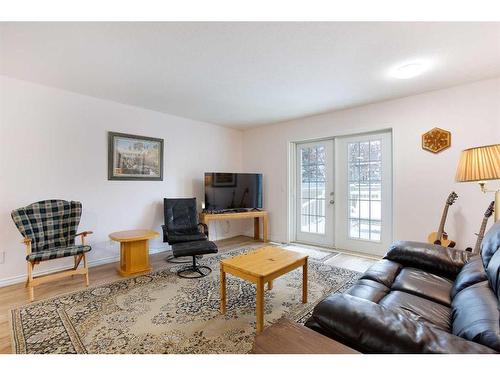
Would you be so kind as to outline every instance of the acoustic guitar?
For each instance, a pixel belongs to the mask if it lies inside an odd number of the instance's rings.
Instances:
[[[455,192],[451,192],[448,197],[445,204],[442,215],[439,227],[437,232],[433,232],[429,234],[427,239],[429,243],[434,244],[441,245],[441,246],[453,248],[457,244],[453,241],[448,239],[448,235],[444,229],[449,207],[454,204],[458,196]]]
[[[476,242],[474,249],[468,248],[466,250],[470,251],[474,254],[479,254],[480,250],[480,246],[484,237],[484,235],[488,220],[492,215],[494,211],[494,206],[495,202],[493,200],[489,205],[485,212],[479,232],[477,235],[478,236]]]

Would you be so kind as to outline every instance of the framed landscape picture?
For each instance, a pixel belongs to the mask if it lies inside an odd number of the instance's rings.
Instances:
[[[163,139],[154,138],[128,134],[108,132],[108,180],[138,180],[159,181],[163,181],[163,147],[164,143]]]
[[[237,175],[233,173],[213,173],[213,179],[212,186],[217,187],[236,187],[237,181]]]

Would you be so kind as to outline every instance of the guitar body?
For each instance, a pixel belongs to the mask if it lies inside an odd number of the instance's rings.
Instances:
[[[452,240],[448,240],[448,235],[445,233],[442,234],[441,238],[438,238],[438,232],[433,232],[429,234],[427,239],[428,243],[440,245],[445,247],[449,247],[451,248],[455,247],[456,243]]]
[[[448,236],[444,229],[449,207],[454,204],[458,196],[455,192],[451,192],[446,201],[443,211],[438,231],[437,232],[433,232],[429,234],[427,239],[428,243],[440,245],[446,247],[452,248],[457,244],[453,241],[448,239]]]

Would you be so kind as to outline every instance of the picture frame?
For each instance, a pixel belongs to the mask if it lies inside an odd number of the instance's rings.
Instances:
[[[108,180],[148,181],[163,181],[163,165],[164,143],[163,139],[116,132],[108,132]]]
[[[236,187],[237,183],[237,174],[233,173],[213,173],[212,179],[213,181],[212,186],[215,187]]]

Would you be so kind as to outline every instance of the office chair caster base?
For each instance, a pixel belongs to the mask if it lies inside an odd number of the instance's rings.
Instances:
[[[177,275],[182,278],[189,279],[195,279],[204,277],[209,275],[212,271],[213,270],[209,267],[205,266],[198,266],[194,267],[190,266],[177,271]]]

